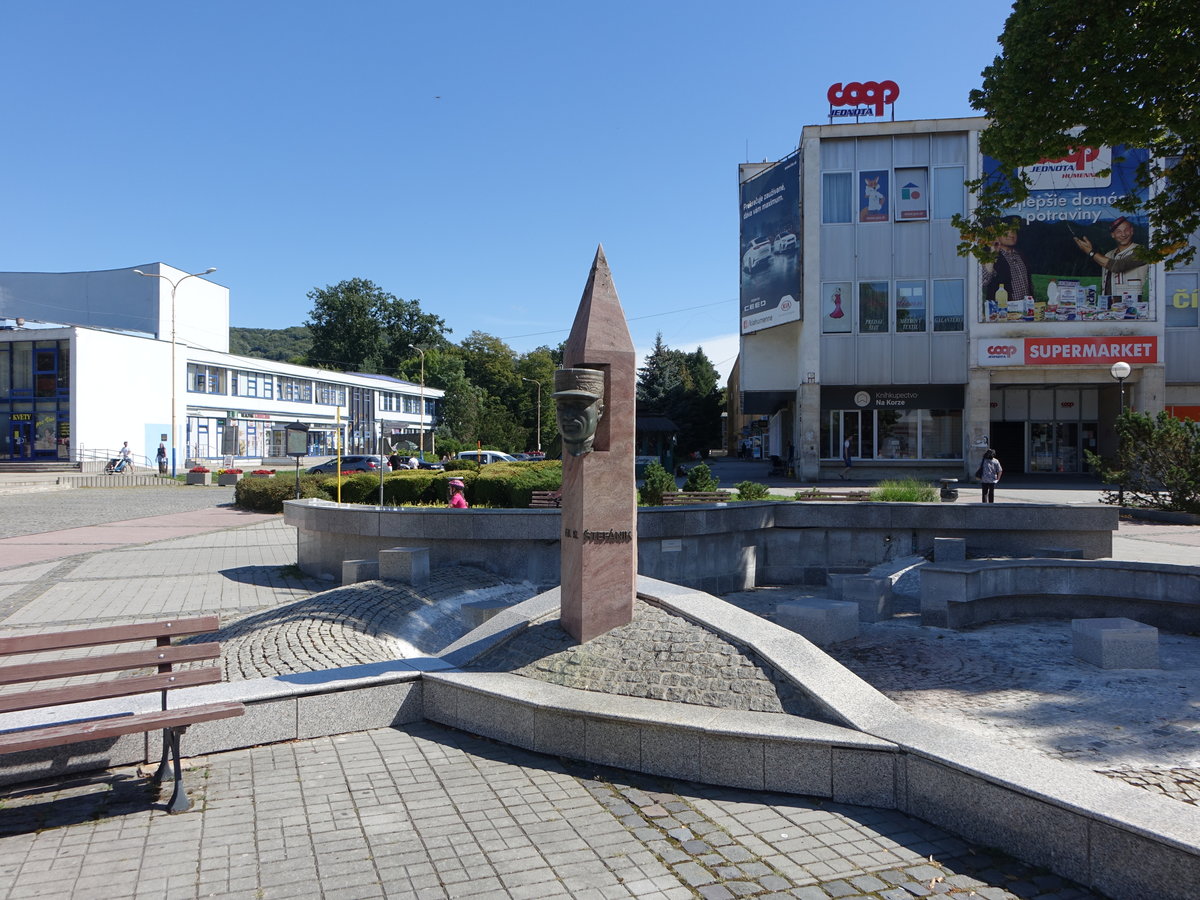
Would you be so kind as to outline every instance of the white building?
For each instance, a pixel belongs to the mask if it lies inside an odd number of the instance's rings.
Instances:
[[[742,341],[739,370],[742,411],[766,419],[770,455],[794,457],[797,477],[811,479],[839,473],[845,440],[858,470],[869,477],[960,476],[974,471],[985,448],[993,447],[1010,473],[1087,472],[1084,450],[1112,454],[1121,399],[1139,411],[1200,418],[1200,266],[1168,272],[1159,264],[1117,275],[1100,263],[1119,252],[1123,218],[1110,201],[1126,191],[1127,163],[1105,148],[1081,148],[1077,155],[1031,167],[1039,181],[1008,239],[1004,261],[988,267],[956,253],[960,238],[950,219],[972,205],[963,183],[993,164],[979,153],[980,118],[805,126],[798,152],[778,163],[740,166],[742,197]],[[1117,360],[1131,364],[1131,374],[1120,384],[1109,371]],[[1130,215],[1127,232],[1144,241],[1145,221]],[[789,189],[797,199],[790,220],[785,199]],[[800,240],[795,251],[787,237],[794,228]]]
[[[406,439],[431,451],[441,390],[382,376],[335,372],[229,354],[229,289],[204,279],[159,263],[139,268],[141,272],[166,278],[139,276],[134,268],[80,273],[0,273],[0,460],[83,460],[104,458],[128,441],[136,457],[153,459],[162,440],[176,464],[229,457],[250,461],[284,456],[284,426],[297,421],[308,426],[310,456],[334,455],[340,433],[343,452],[377,452],[389,442]]]

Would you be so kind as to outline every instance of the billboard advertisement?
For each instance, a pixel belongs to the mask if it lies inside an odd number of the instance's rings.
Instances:
[[[1005,219],[1012,227],[994,244],[995,260],[981,265],[981,322],[1144,321],[1153,318],[1150,269],[1137,255],[1149,232],[1145,213],[1125,214],[1114,204],[1134,187],[1136,168],[1147,158],[1144,150],[1119,147],[1072,147],[1062,159],[1045,159],[1021,171],[1033,180],[1028,199],[1006,210]],[[984,175],[989,178],[1005,178],[994,158],[983,157]]]
[[[799,156],[794,154],[742,183],[740,192],[741,210],[740,242],[741,260],[740,296],[741,333],[745,334],[800,319],[800,249]]]

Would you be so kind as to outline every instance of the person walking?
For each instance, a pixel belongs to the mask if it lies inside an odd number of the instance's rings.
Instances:
[[[843,443],[842,452],[842,459],[844,466],[843,470],[838,474],[842,480],[846,480],[847,474],[852,470],[852,442],[850,437],[846,437]]]
[[[459,479],[451,479],[448,483],[449,494],[450,492],[449,505],[450,508],[466,509],[469,505],[464,497],[465,486],[463,481]]]
[[[119,463],[114,471],[123,472],[131,465],[131,460],[132,452],[126,440],[119,452]]]
[[[1002,465],[996,457],[995,451],[989,448],[985,453],[977,473],[982,483],[982,503],[995,503],[995,487],[1003,473]]]
[[[164,442],[160,442],[156,455],[156,459],[159,475],[164,477],[167,473],[167,450]]]

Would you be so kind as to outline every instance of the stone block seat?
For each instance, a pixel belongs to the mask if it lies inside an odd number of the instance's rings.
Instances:
[[[1200,567],[1110,560],[1027,558],[1019,559],[985,559],[929,564],[921,568],[920,583],[922,625],[962,628],[993,621],[1028,618],[1127,618],[1168,631],[1188,632],[1200,629]]]
[[[855,602],[821,599],[786,600],[778,603],[775,610],[777,624],[796,632],[818,646],[826,646],[857,637],[859,632],[859,605]]]
[[[1109,669],[1129,668],[1142,669],[1159,668],[1158,645],[1158,629],[1124,617],[1072,619],[1073,654],[1077,657],[1100,668]]]

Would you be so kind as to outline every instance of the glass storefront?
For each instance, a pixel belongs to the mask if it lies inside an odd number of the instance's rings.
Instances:
[[[69,340],[0,342],[0,460],[34,460],[71,459]]]
[[[1041,388],[1010,387],[993,389],[992,394],[991,445],[1010,471],[1044,474],[1079,474],[1091,471],[1086,459],[1086,452],[1097,452],[1099,435],[1098,414],[1099,389],[1094,387],[1065,386]]]

